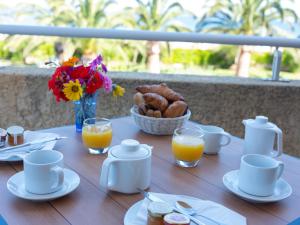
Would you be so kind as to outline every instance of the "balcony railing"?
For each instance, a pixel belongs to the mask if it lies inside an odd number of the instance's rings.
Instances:
[[[61,27],[45,26],[12,25],[0,25],[0,33],[12,35],[27,35],[50,36],[70,37],[87,38],[121,39],[128,40],[142,40],[155,41],[178,42],[208,43],[218,44],[237,45],[267,46],[275,47],[272,69],[272,80],[278,82],[279,78],[282,52],[279,49],[279,47],[296,48],[300,48],[300,39],[283,38],[273,37],[246,36],[240,35],[205,34],[186,32],[163,32],[143,31],[131,30],[107,29],[85,28]]]

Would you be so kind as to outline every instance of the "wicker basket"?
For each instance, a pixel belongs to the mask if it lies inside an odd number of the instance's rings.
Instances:
[[[175,129],[183,126],[184,123],[190,118],[191,114],[191,113],[189,109],[186,114],[184,116],[173,118],[157,118],[140,115],[138,112],[138,108],[135,106],[131,108],[131,114],[137,126],[142,130],[147,133],[157,135],[172,135]]]

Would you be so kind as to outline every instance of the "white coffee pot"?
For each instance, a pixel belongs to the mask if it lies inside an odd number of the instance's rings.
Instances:
[[[100,174],[100,186],[110,190],[116,191],[128,194],[137,193],[140,191],[137,189],[145,189],[150,186],[151,176],[151,163],[152,147],[144,144],[140,144],[137,140],[127,139],[122,141],[120,145],[118,145],[111,147],[108,153],[108,157],[104,160]]]
[[[256,116],[256,119],[247,119],[242,122],[245,126],[245,133],[244,150],[244,154],[257,154],[268,155],[273,157],[277,157],[281,155],[283,150],[282,147],[282,133],[281,129],[277,127],[274,123],[268,122],[268,118],[264,116]],[[275,136],[277,133],[277,151],[273,150],[274,146]]]

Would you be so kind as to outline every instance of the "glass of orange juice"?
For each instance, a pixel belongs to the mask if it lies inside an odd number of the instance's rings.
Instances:
[[[174,134],[172,140],[172,151],[175,158],[176,162],[179,166],[186,167],[193,167],[197,166],[198,163],[203,154],[204,148],[204,134],[200,129],[196,128],[179,128],[174,131]]]
[[[90,154],[103,154],[107,152],[112,140],[112,128],[110,120],[103,118],[99,118],[95,117],[97,118],[91,118],[84,120],[82,132],[82,139],[84,144],[88,149]]]

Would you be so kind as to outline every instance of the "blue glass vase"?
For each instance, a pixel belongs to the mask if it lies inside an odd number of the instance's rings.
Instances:
[[[85,119],[90,118],[94,118],[96,115],[96,109],[97,103],[98,91],[97,91],[93,94],[84,94],[81,98],[80,100],[74,101],[75,118],[75,122],[76,132],[82,132],[83,123]]]

